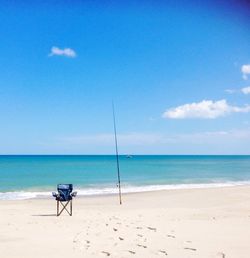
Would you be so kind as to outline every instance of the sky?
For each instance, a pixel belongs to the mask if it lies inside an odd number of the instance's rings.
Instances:
[[[112,100],[115,107],[119,153],[127,154],[250,154],[250,5],[245,1],[120,1],[25,1],[0,1],[0,48],[1,52],[0,61],[0,154],[115,154],[113,129]]]

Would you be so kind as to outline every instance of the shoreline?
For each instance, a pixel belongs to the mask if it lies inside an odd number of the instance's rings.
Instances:
[[[250,186],[250,181],[230,181],[222,183],[201,183],[197,184],[193,183],[187,184],[178,184],[158,185],[130,186],[122,187],[122,194],[131,194],[153,192],[166,191],[179,190],[206,189],[235,187],[246,186]],[[11,200],[19,200],[40,199],[49,199],[51,196],[52,191],[57,191],[55,187],[55,189],[51,191],[16,191],[0,192],[0,201]],[[117,188],[106,187],[108,188],[102,187],[104,188],[75,188],[74,190],[78,192],[78,198],[85,198],[87,197],[117,195]]]

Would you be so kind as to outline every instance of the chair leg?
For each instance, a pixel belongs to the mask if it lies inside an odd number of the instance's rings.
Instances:
[[[59,216],[59,201],[57,199],[57,216]]]
[[[61,202],[57,200],[57,216],[60,216],[65,209],[67,213],[71,216],[72,216],[73,212],[72,213],[73,209],[73,205],[72,200],[68,201],[65,205]],[[70,210],[68,211],[67,207],[70,202]],[[61,203],[62,208],[60,211],[60,204]]]
[[[60,202],[62,207],[63,207],[59,213],[58,214],[59,217],[64,210],[71,216],[71,213],[68,211],[67,206],[68,205],[70,201],[68,201],[65,205],[61,202]]]

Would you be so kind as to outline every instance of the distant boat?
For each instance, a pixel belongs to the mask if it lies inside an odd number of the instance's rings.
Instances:
[[[126,155],[126,158],[132,158],[134,156],[130,155]]]

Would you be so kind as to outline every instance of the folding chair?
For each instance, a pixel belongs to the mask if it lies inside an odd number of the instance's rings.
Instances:
[[[65,210],[71,217],[72,215],[72,200],[77,194],[77,192],[72,192],[73,190],[73,185],[71,184],[58,184],[57,187],[58,193],[54,192],[52,192],[53,198],[54,196],[57,202],[57,216],[60,216],[63,211]],[[68,204],[70,204],[70,210],[67,209]],[[60,211],[60,203],[62,207]]]

